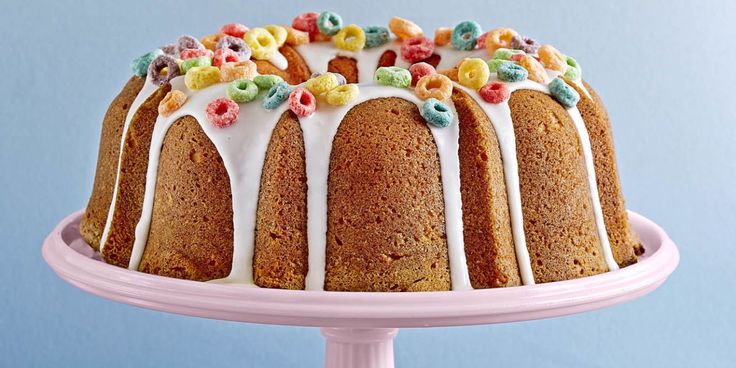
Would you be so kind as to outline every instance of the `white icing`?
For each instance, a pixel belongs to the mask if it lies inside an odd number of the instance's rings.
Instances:
[[[265,60],[269,62],[277,68],[283,71],[287,69],[288,67],[288,60],[284,57],[282,53],[278,51],[274,51],[269,57],[269,58]]]

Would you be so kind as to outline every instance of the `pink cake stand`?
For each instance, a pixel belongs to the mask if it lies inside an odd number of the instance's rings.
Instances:
[[[499,323],[530,320],[574,314],[610,306],[640,297],[659,287],[675,269],[679,261],[678,251],[674,243],[661,228],[643,216],[630,212],[630,222],[643,241],[646,251],[637,264],[609,273],[568,281],[509,288],[448,292],[389,293],[363,293],[280,290],[206,283],[155,276],[107,265],[84,241],[79,234],[79,223],[82,212],[78,211],[64,219],[46,239],[43,246],[43,258],[60,277],[78,288],[102,297],[140,307],[185,315],[243,322],[320,327],[326,341],[326,368],[393,368],[393,340],[400,327],[433,327]]]

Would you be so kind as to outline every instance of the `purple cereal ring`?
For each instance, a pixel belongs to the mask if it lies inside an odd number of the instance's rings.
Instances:
[[[158,55],[150,64],[148,70],[148,75],[150,76],[153,83],[160,86],[168,82],[175,77],[180,75],[180,69],[178,64],[174,58],[168,55]],[[163,68],[167,68],[167,74],[162,74]]]
[[[538,50],[541,46],[538,42],[531,38],[522,36],[517,34],[511,39],[510,44],[510,48],[513,49],[521,50],[528,54],[536,54]]]
[[[242,38],[238,38],[230,36],[224,36],[217,42],[216,49],[228,48],[235,52],[242,60],[246,60],[250,59],[251,53],[251,49],[245,42]]]
[[[186,49],[204,49],[204,46],[199,40],[192,36],[188,35],[181,35],[177,40],[176,44],[179,52],[180,52]]]
[[[175,55],[179,52],[178,48],[176,44],[167,44],[160,47],[160,49],[167,55]]]

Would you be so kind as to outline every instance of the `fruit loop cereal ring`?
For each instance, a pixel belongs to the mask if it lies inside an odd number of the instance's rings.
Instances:
[[[246,32],[247,33],[249,29],[245,25],[238,23],[230,23],[223,25],[220,29],[218,33],[223,34],[242,39]]]
[[[452,44],[455,49],[469,51],[467,50],[472,50],[476,47],[477,39],[482,33],[480,25],[474,21],[463,21],[456,26],[453,30],[451,40]]]
[[[308,13],[304,13],[294,18],[292,22],[292,28],[308,33],[310,37],[310,40],[314,40],[315,36],[319,34],[319,29],[317,25],[317,20],[320,13],[310,12]]]
[[[288,101],[290,110],[299,117],[305,117],[311,115],[315,111],[316,107],[316,99],[311,92],[304,88],[296,88],[289,94]]]
[[[342,27],[343,22],[341,17],[337,14],[333,12],[326,11],[318,15],[317,21],[317,26],[321,34],[329,36],[335,36]]]
[[[532,38],[522,36],[517,34],[511,40],[510,45],[509,43],[510,48],[515,49],[521,50],[527,53],[531,54],[535,54],[538,50],[540,48],[540,44]]]
[[[345,105],[357,98],[359,91],[359,87],[355,84],[344,84],[346,85],[341,85],[329,91],[326,95],[326,102],[331,105],[336,106],[340,106]]]
[[[192,36],[188,35],[183,35],[178,38],[176,43],[178,51],[180,52],[187,49],[205,49],[204,45],[198,40]]]
[[[161,54],[154,59],[150,64],[148,69],[148,73],[151,77],[152,83],[161,86],[180,74],[180,69],[176,60],[170,56]]]
[[[430,98],[425,101],[420,110],[421,116],[432,126],[443,128],[449,126],[452,121],[453,121],[454,115],[449,107],[435,98]]]
[[[510,60],[516,62],[518,62],[523,59],[526,55],[526,54],[521,53],[519,54],[515,54],[511,55]]]
[[[489,54],[493,54],[497,49],[502,48],[510,48],[510,43],[512,38],[517,35],[517,32],[510,28],[497,28],[490,31],[485,41],[485,47]]]
[[[291,91],[288,85],[284,82],[280,82],[271,87],[266,94],[263,101],[263,107],[268,110],[272,110],[276,108],[282,104],[290,95]]]
[[[220,71],[217,67],[211,66],[204,66],[200,67],[193,67],[185,74],[185,85],[192,90],[199,90],[220,82],[221,77],[220,75]]]
[[[307,32],[301,31],[291,27],[286,27],[287,34],[285,43],[294,46],[296,46],[304,44],[308,44],[310,41],[309,35]]]
[[[241,60],[238,54],[234,51],[228,48],[220,48],[215,51],[214,56],[212,60],[212,65],[216,66],[220,66],[225,63],[231,63],[229,62],[236,63]]]
[[[569,56],[565,56],[565,62],[567,65],[566,70],[564,74],[565,78],[572,80],[580,80],[582,73],[580,66],[575,59]]]
[[[368,26],[363,29],[366,37],[365,48],[372,48],[377,47],[383,45],[389,41],[389,31],[387,28],[379,26]]]
[[[273,36],[264,28],[253,28],[247,32],[244,38],[245,41],[252,51],[252,56],[257,59],[262,60],[268,59],[273,53],[277,52],[277,43]]]
[[[175,56],[175,54],[179,52],[176,44],[167,44],[160,47],[164,54],[169,55]]]
[[[527,70],[520,66],[514,63],[508,62],[500,65],[497,70],[497,74],[499,79],[503,81],[510,82],[516,82],[525,80],[527,78],[528,74]]]
[[[412,65],[408,69],[412,77],[411,85],[415,87],[420,78],[424,77],[424,76],[436,73],[435,68],[431,65],[425,62],[419,62],[421,63],[416,63]]]
[[[186,94],[178,90],[172,90],[166,94],[159,104],[158,109],[159,115],[167,117],[177,110],[186,102],[187,98]]]
[[[428,58],[434,53],[434,45],[432,41],[422,36],[418,36],[405,40],[402,45],[400,50],[402,59],[410,63],[415,63]]]
[[[315,95],[318,96],[322,95],[333,89],[339,85],[338,79],[335,74],[331,73],[326,73],[315,78],[308,80],[305,84],[306,89]]]
[[[364,30],[360,27],[354,24],[350,24],[339,30],[335,36],[334,41],[337,48],[348,51],[356,52],[361,50],[365,47],[366,41],[366,36]]]
[[[409,71],[405,69],[398,67],[392,66],[390,67],[381,67],[376,70],[374,77],[375,80],[378,84],[403,88],[410,86],[411,80],[411,75]]]
[[[507,60],[511,60],[514,55],[524,55],[525,53],[524,51],[518,50],[514,50],[506,48],[500,48],[495,50],[492,56],[493,59]]]
[[[237,103],[246,103],[254,100],[259,93],[259,89],[257,85],[252,81],[247,79],[239,79],[231,82],[228,86],[226,92],[228,97]]]
[[[543,66],[533,57],[529,55],[525,55],[519,62],[519,65],[528,71],[528,78],[533,81],[540,83],[546,83],[547,78],[547,74]]]
[[[490,71],[486,62],[479,58],[469,58],[462,61],[458,70],[458,77],[459,83],[467,87],[477,90],[487,83],[490,76]]]
[[[546,69],[554,70],[562,72],[566,71],[567,65],[564,56],[556,49],[550,45],[542,45],[538,51],[541,63],[543,64]]]
[[[453,29],[449,27],[440,27],[435,30],[434,37],[434,43],[438,46],[444,46],[450,44],[452,37]]]
[[[258,75],[253,78],[254,83],[258,86],[260,91],[268,91],[274,86],[285,81],[282,78],[276,75]]]
[[[142,77],[148,74],[149,66],[158,56],[164,55],[164,53],[160,48],[155,50],[147,53],[140,56],[136,58],[131,62],[130,67],[136,75]]]
[[[576,106],[580,99],[580,95],[571,87],[567,84],[560,78],[554,78],[548,85],[551,95],[562,105],[566,108],[570,108]]]
[[[253,79],[257,74],[257,68],[255,63],[249,60],[245,60],[235,63],[225,63],[220,66],[221,76],[221,81],[225,82],[229,82],[240,79]]]
[[[338,85],[343,85],[347,84],[347,80],[346,79],[342,74],[338,73],[333,73],[337,79],[338,81]]]
[[[191,68],[195,67],[212,66],[212,59],[205,56],[200,57],[184,60],[179,66],[182,73],[186,74]]]
[[[214,54],[211,50],[205,49],[187,49],[182,51],[181,51],[179,56],[181,60],[186,60],[205,56],[211,58],[215,55]]]
[[[511,61],[499,59],[492,59],[487,62],[490,72],[495,73],[500,65],[506,63],[512,63]]]
[[[231,50],[237,54],[242,60],[250,59],[251,53],[251,49],[245,42],[242,38],[237,38],[230,36],[224,36],[217,42],[216,47],[217,50],[222,49],[227,49]]]
[[[477,45],[476,45],[478,49],[484,49],[485,47],[485,41],[488,36],[489,32],[485,32],[478,37],[477,41]]]
[[[458,80],[458,69],[456,68],[450,68],[452,69],[448,69],[438,70],[437,73],[440,74],[445,75],[453,81],[457,82]]]
[[[230,99],[225,97],[216,99],[209,103],[206,108],[206,116],[208,121],[213,125],[219,128],[225,128],[230,126],[237,121],[239,110],[239,105]]]
[[[285,43],[288,33],[285,27],[277,25],[269,25],[262,27],[265,29],[272,35],[276,42],[277,47],[281,47]]]
[[[439,74],[431,74],[423,77],[417,82],[415,92],[419,98],[425,100],[429,98],[434,98],[441,101],[447,100],[451,97],[453,86],[452,81],[446,76]]]
[[[417,25],[409,20],[394,16],[389,20],[388,27],[396,36],[403,40],[409,39],[410,38],[422,36],[423,32],[421,28]]]
[[[205,36],[201,39],[201,43],[205,46],[206,49],[208,49],[212,51],[216,50],[218,41],[225,36],[227,35],[224,34],[212,34],[214,35],[209,35]]]
[[[499,82],[491,82],[480,88],[479,94],[484,101],[494,104],[500,103],[506,100],[510,97],[510,91],[505,83]]]

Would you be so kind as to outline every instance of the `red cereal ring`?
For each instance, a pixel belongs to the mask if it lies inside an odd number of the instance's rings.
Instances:
[[[218,67],[225,63],[232,62],[236,63],[240,61],[239,55],[234,51],[228,48],[222,48],[216,50],[214,54],[213,61],[213,65]]]
[[[180,52],[180,57],[182,60],[186,60],[194,58],[205,56],[212,58],[214,53],[210,50],[206,49],[185,49]]]
[[[477,48],[482,49],[486,48],[485,47],[485,41],[489,34],[489,32],[484,32],[486,33],[481,34],[476,41],[476,44]]]
[[[515,61],[517,62],[523,59],[526,55],[522,53],[518,53],[520,54],[514,54],[510,56],[511,61]]]
[[[301,31],[306,32],[310,35],[310,40],[313,41],[317,35],[321,35],[320,34],[317,21],[320,13],[313,12],[309,12],[298,15],[294,18],[292,22],[292,28]]]
[[[206,117],[211,124],[219,128],[225,128],[231,126],[237,120],[239,112],[239,105],[229,98],[223,97],[214,100],[207,105],[206,110]]]
[[[434,43],[426,37],[418,36],[405,40],[401,47],[401,55],[404,60],[411,63],[415,63],[428,58],[434,53]]]
[[[316,107],[316,98],[310,91],[305,88],[300,87],[293,90],[290,94],[288,98],[289,109],[293,112],[300,117],[305,117],[311,115],[315,111]]]
[[[241,38],[248,32],[249,28],[242,24],[238,23],[230,23],[223,25],[220,29],[218,33],[229,35],[233,37]]]
[[[435,68],[431,65],[425,62],[420,62],[414,64],[409,67],[409,71],[412,77],[411,85],[416,87],[417,82],[423,77],[427,75],[436,73]]]
[[[510,92],[506,84],[501,82],[491,82],[480,88],[479,93],[482,99],[487,102],[494,104],[500,103],[506,100],[510,97]]]

